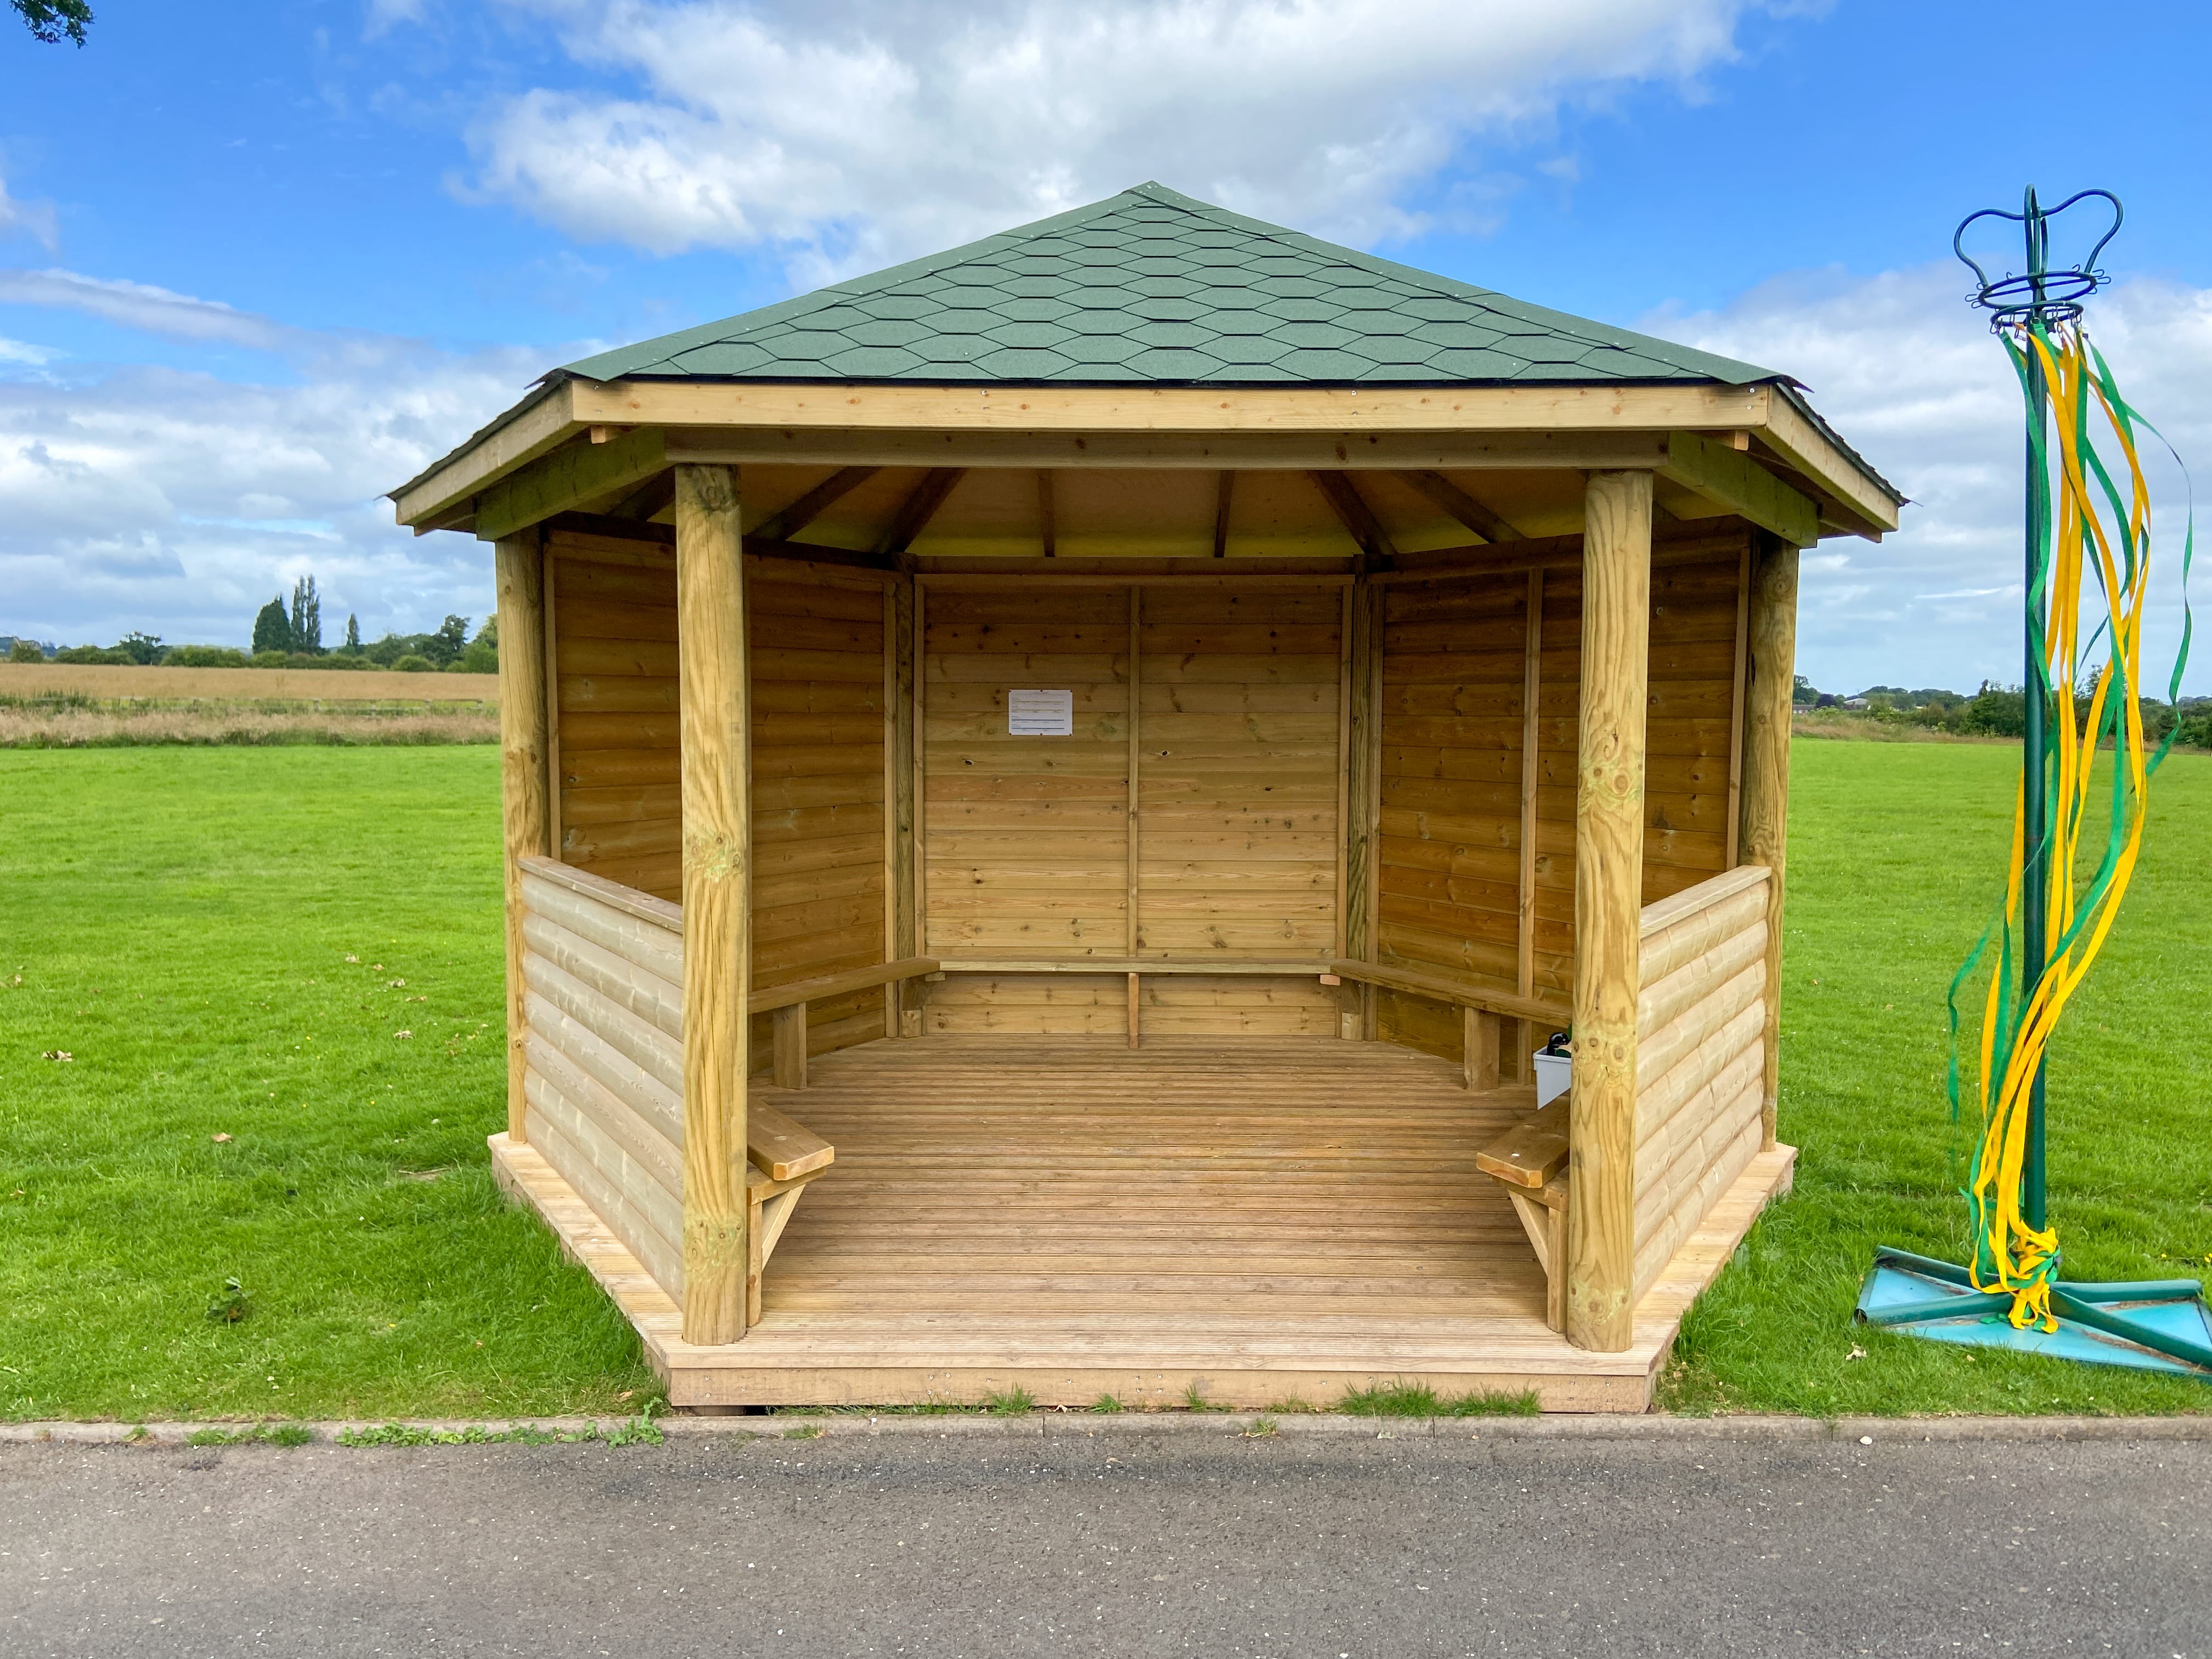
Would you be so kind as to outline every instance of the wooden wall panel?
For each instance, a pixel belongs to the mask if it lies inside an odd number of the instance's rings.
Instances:
[[[1643,928],[1636,1119],[1634,1294],[1641,1296],[1761,1146],[1764,1126],[1768,870],[1756,866],[1737,869],[1683,889],[1646,908]]]
[[[534,861],[521,869],[525,1025],[520,1035],[528,1144],[543,1155],[671,1296],[682,1293],[682,1137],[681,957],[672,907],[626,907],[544,872],[552,866]]]
[[[884,960],[885,613],[881,581],[776,561],[747,561],[753,791],[752,984],[761,989]],[[556,760],[562,862],[672,902],[681,898],[675,574],[672,551],[561,532],[553,536],[555,674],[561,720]],[[880,991],[821,1004],[810,1017],[810,1047],[817,1053],[884,1035]],[[754,1052],[769,1053],[763,1024]]]
[[[1127,953],[1128,590],[1030,588],[927,590],[923,604],[923,801],[926,908],[921,950],[931,956],[984,953],[1055,959]],[[1073,692],[1075,730],[1071,737],[1010,737],[1006,695],[1012,689],[1064,689]]]
[[[1182,958],[1216,952],[1249,958],[1328,957],[1336,940],[1342,596],[1335,587],[1237,590],[1146,588],[1140,613],[1138,743],[1138,956]]]
[[[1521,823],[1528,578],[1516,571],[1391,586],[1384,605],[1380,950],[1383,960],[1452,971],[1508,991],[1518,988]],[[1726,869],[1742,574],[1742,548],[1724,544],[1692,563],[1659,562],[1652,572],[1644,902],[1655,902]],[[1574,917],[1574,842],[1580,696],[1581,574],[1566,567],[1545,572],[1537,674],[1533,928],[1528,984],[1535,995],[1571,995]],[[1416,999],[1378,998],[1378,1034],[1427,1051],[1458,1057],[1459,1023]]]

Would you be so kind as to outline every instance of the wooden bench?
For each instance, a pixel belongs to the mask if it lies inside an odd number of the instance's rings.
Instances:
[[[762,1282],[763,1272],[805,1186],[828,1170],[834,1160],[833,1146],[781,1111],[755,1102],[748,1111],[747,1229],[748,1258],[745,1322],[749,1328],[762,1318]]]
[[[1476,1153],[1476,1167],[1504,1186],[1544,1272],[1547,1284],[1545,1322],[1552,1330],[1564,1332],[1565,1305],[1570,1095],[1562,1095]]]
[[[808,1003],[880,986],[897,986],[906,980],[935,974],[941,965],[934,958],[914,957],[868,966],[753,992],[748,998],[748,1012],[772,1014],[772,1079],[778,1087],[803,1091],[808,1085]],[[895,995],[890,1028],[893,1034],[908,1035],[898,1013]]]
[[[1443,975],[1348,959],[1335,959],[1321,977],[1325,985],[1349,980],[1457,1006],[1462,1009],[1464,1084],[1470,1091],[1498,1088],[1507,1068],[1502,1063],[1505,1054],[1513,1055],[1512,1075],[1523,1077],[1532,1044],[1525,1037],[1536,1025],[1556,1030],[1568,1025],[1572,1010],[1565,1004],[1473,986]],[[1525,1030],[1521,1040],[1508,1040],[1507,1022],[1519,1022]]]

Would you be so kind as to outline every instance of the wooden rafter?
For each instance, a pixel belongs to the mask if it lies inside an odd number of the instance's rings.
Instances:
[[[675,498],[675,474],[672,467],[650,479],[642,486],[607,510],[607,516],[622,520],[649,520],[672,507]]]
[[[1212,556],[1218,558],[1225,557],[1230,520],[1236,474],[1231,470],[1223,470],[1218,476],[1212,548]]]
[[[788,540],[838,501],[872,477],[881,469],[872,465],[853,465],[839,469],[755,527],[747,538],[774,541]]]
[[[1056,556],[1056,515],[1053,471],[1049,469],[1039,469],[1036,473],[1042,546],[1044,557]]]
[[[1346,472],[1316,470],[1308,473],[1352,538],[1370,558],[1386,559],[1395,556],[1394,544]]]
[[[905,554],[964,475],[965,468],[935,468],[928,471],[916,487],[904,500],[878,542],[875,550],[880,555],[897,556]]]
[[[1397,476],[1462,526],[1492,543],[1525,539],[1522,532],[1441,473],[1430,470],[1403,471]]]

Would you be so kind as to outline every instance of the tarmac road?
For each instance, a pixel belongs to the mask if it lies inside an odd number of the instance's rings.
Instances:
[[[221,1655],[847,1656],[1198,1655],[1243,1659],[1392,1659],[1392,1656],[2105,1653],[2212,1659],[2212,1439],[1923,1441],[1909,1424],[1855,1438],[1543,1439],[1446,1425],[1435,1437],[1160,1433],[1121,1425],[1094,1434],[871,1437],[839,1430],[817,1440],[694,1432],[659,1446],[498,1446],[395,1449],[0,1445],[0,1654]]]

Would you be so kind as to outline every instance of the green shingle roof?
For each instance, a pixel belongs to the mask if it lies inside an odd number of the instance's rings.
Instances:
[[[741,315],[596,356],[556,373],[602,381],[624,377],[784,380],[1210,385],[1718,381],[1735,385],[1787,379],[1771,371],[1565,314],[1244,217],[1148,182],[1086,207]]]

